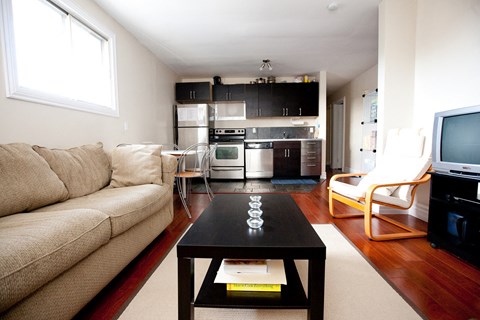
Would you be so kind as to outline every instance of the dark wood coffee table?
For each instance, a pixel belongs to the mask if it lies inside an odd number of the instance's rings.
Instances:
[[[177,245],[178,271],[178,320],[194,320],[194,307],[233,308],[308,309],[308,319],[312,320],[323,319],[326,247],[291,197],[286,194],[262,194],[262,205],[264,224],[261,229],[250,229],[246,223],[250,200],[248,194],[227,194],[216,196],[207,208],[187,232]],[[214,283],[215,276],[223,258],[248,258],[283,259],[287,278],[287,285],[282,285],[281,294],[244,293],[240,294],[232,294],[226,290],[226,285]],[[194,296],[194,258],[213,258],[196,300]],[[308,260],[308,298],[304,290],[294,263],[294,259]]]

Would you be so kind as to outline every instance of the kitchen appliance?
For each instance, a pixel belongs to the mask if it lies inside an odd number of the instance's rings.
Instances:
[[[246,102],[218,102],[213,104],[212,113],[213,113],[213,117],[215,121],[222,120],[246,120]]]
[[[210,145],[216,145],[216,149],[211,160],[211,165],[210,178],[215,179],[244,179],[245,171],[244,141],[245,137],[245,129],[241,128],[232,129],[226,128],[209,129],[209,141]]]
[[[273,142],[250,142],[245,144],[245,154],[246,178],[269,178],[273,177]]]
[[[179,149],[183,150],[196,143],[208,143],[209,125],[209,119],[208,115],[209,109],[209,104],[182,104],[174,106],[174,143],[177,144]]]

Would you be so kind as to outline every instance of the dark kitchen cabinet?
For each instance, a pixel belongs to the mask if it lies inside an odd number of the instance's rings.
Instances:
[[[301,141],[274,141],[273,145],[274,157],[274,177],[299,177],[301,173]]]
[[[245,87],[245,91],[246,113],[246,119],[259,117],[258,98],[258,85],[256,84],[246,84]]]
[[[321,148],[322,144],[321,140],[309,140],[305,141],[301,141],[301,176],[321,176]]]
[[[247,117],[287,117],[310,116],[318,116],[319,94],[319,88],[318,83],[276,83],[272,84],[257,84],[258,94],[258,102],[256,106],[250,105],[251,112],[247,112]],[[247,103],[247,109],[249,108]]]
[[[305,83],[301,84],[295,84],[294,95],[299,98],[294,100],[296,101],[289,106],[295,112],[300,116],[319,116],[319,83]]]
[[[213,101],[245,101],[245,90],[246,84],[236,84],[234,85],[213,85]]]
[[[273,90],[273,97],[274,105],[277,110],[276,113],[280,116],[287,116],[291,117],[304,116],[318,116],[319,90],[318,83],[279,83],[274,85]]]
[[[258,116],[261,117],[272,117],[277,116],[274,109],[273,104],[273,85],[271,84],[258,84]]]
[[[208,102],[212,101],[212,87],[210,82],[192,82],[188,83],[176,83],[176,91],[175,89],[176,97],[176,101],[184,103],[193,102]]]

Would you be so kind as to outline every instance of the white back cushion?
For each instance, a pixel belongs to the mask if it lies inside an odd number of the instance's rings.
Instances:
[[[357,186],[364,191],[372,184],[382,184],[417,180],[421,178],[429,168],[431,164],[430,148],[425,144],[426,138],[422,129],[408,128],[394,129],[389,131],[383,156],[379,157],[376,167],[363,178]],[[376,193],[387,196],[392,195],[404,199],[408,199],[411,187],[407,186],[397,187],[394,186],[390,187],[377,189]]]

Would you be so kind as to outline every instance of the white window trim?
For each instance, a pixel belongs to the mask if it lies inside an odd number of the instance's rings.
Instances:
[[[64,10],[106,39],[109,47],[110,62],[111,94],[112,108],[92,103],[71,99],[42,92],[19,86],[18,79],[16,56],[14,41],[14,36],[12,12],[12,0],[0,0],[3,3],[1,7],[3,20],[3,28],[4,32],[0,32],[2,37],[6,86],[6,94],[8,98],[16,99],[71,109],[95,113],[115,117],[119,117],[118,97],[117,88],[116,53],[116,38],[114,33],[93,19],[72,2],[68,0],[49,0]]]

